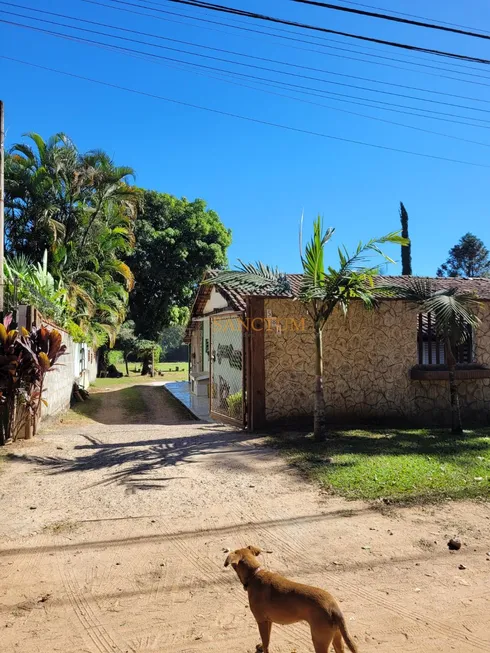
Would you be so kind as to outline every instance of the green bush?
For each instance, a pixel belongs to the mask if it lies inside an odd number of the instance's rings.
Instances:
[[[227,397],[227,403],[229,412],[229,416],[236,419],[241,419],[242,415],[242,390]]]
[[[110,350],[108,353],[108,363],[113,365],[117,365],[122,363],[124,362],[124,358],[123,353],[121,350]]]

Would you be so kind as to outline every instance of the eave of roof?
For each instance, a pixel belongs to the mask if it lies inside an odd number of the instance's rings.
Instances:
[[[187,327],[191,329],[192,318],[203,315],[204,308],[211,295],[213,287],[223,296],[232,310],[241,312],[246,310],[247,304],[247,297],[254,296],[264,296],[262,297],[293,299],[299,295],[303,274],[286,274],[291,287],[291,292],[279,294],[268,291],[250,290],[243,290],[230,287],[223,283],[215,284],[209,284],[201,282],[192,307],[190,320]],[[480,300],[490,301],[490,278],[474,277],[416,277],[418,278],[430,280],[436,289],[446,289],[456,287],[460,292],[475,293]],[[377,283],[389,285],[393,284],[402,285],[409,282],[412,277],[406,276],[379,276]],[[203,281],[211,279],[220,273],[216,270],[209,270],[203,277]]]

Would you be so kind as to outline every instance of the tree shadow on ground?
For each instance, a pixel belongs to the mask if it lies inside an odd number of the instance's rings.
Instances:
[[[154,473],[165,468],[181,466],[187,464],[203,463],[205,457],[220,454],[212,462],[229,467],[231,471],[247,471],[250,461],[250,456],[267,455],[263,445],[248,443],[254,436],[245,432],[234,432],[224,428],[204,426],[198,435],[162,438],[149,438],[110,443],[86,434],[80,434],[85,442],[74,447],[76,458],[9,454],[10,461],[26,462],[44,469],[51,475],[100,470],[107,472],[100,481],[87,487],[102,485],[118,484],[126,486],[128,492],[146,489],[164,488],[159,483],[186,477],[178,476],[155,478]],[[244,457],[239,463],[235,457],[243,453]]]
[[[439,429],[375,429],[363,430],[346,428],[329,430],[327,439],[323,442],[315,442],[311,436],[303,433],[272,434],[272,441],[276,447],[297,450],[314,457],[318,457],[319,462],[326,462],[324,458],[342,454],[358,454],[366,456],[432,455],[439,458],[469,455],[488,452],[490,445],[490,429],[480,429],[456,435],[447,430]]]

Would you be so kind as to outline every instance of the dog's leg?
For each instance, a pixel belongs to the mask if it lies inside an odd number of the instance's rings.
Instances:
[[[262,642],[262,646],[261,648],[263,653],[269,653],[269,647],[272,624],[273,623],[265,621],[266,622],[258,622],[258,626]],[[260,648],[260,644],[258,648]]]
[[[323,630],[313,632],[313,627],[312,629],[312,639],[315,651],[315,653],[329,653],[330,648],[333,638],[333,632],[330,630],[327,631],[322,629]]]
[[[340,631],[338,630],[337,630],[334,636],[333,642],[333,646],[335,651],[335,653],[345,653],[343,638]]]

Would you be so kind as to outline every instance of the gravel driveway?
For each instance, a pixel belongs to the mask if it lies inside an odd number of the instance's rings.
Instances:
[[[161,386],[148,384],[100,393],[91,418],[69,415],[33,440],[7,448],[7,458],[0,466],[0,644],[1,653],[134,653],[215,652],[242,653],[254,651],[259,637],[244,593],[233,572],[223,567],[227,549],[255,543],[267,550],[262,564],[304,582],[321,585],[337,596],[361,652],[468,652],[490,651],[490,511],[487,504],[448,503],[443,506],[389,510],[325,496],[289,469],[283,459],[249,434],[191,420]],[[271,649],[278,653],[313,651],[306,625],[273,628]],[[465,542],[460,552],[450,554],[445,541],[456,534]]]

